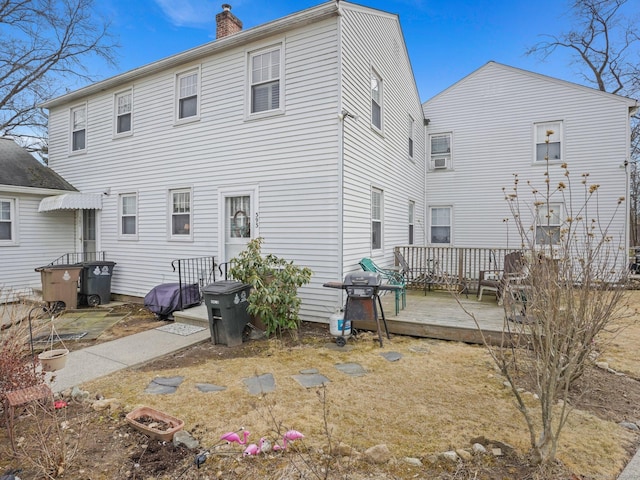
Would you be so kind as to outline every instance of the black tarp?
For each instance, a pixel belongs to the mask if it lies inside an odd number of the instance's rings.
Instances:
[[[201,300],[198,284],[183,285],[181,293],[180,283],[169,283],[156,286],[144,297],[144,306],[157,315],[162,318],[167,318],[175,311],[179,310],[200,304]]]

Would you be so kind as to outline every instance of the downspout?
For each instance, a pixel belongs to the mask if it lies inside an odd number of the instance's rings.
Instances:
[[[341,281],[344,277],[344,149],[344,117],[342,113],[343,90],[342,65],[343,61],[342,54],[342,11],[340,5],[337,0],[336,4],[338,8],[337,33],[338,61],[338,106],[339,108],[338,115],[340,127],[339,132],[338,185],[338,223],[337,227],[338,235],[338,252],[337,259],[338,263],[337,267],[338,277]]]

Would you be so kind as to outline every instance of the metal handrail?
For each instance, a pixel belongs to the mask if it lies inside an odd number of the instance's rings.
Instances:
[[[77,264],[85,262],[98,261],[104,261],[106,257],[106,253],[103,251],[99,251],[97,252],[82,252],[66,253],[52,261],[49,265],[60,265],[69,264],[67,265]]]

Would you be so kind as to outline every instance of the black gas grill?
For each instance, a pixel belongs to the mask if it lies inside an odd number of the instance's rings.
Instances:
[[[362,272],[350,273],[346,275],[343,282],[331,282],[323,284],[325,287],[334,288],[340,288],[345,290],[347,294],[347,298],[344,311],[344,321],[375,320],[377,328],[380,346],[383,346],[382,332],[378,314],[379,307],[381,316],[387,338],[391,338],[390,337],[379,293],[382,290],[394,290],[399,288],[393,285],[382,284],[382,279],[379,273],[372,272]]]

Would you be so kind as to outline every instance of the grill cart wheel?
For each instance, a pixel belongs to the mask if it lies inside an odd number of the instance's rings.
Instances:
[[[343,347],[346,345],[347,341],[345,338],[346,337],[338,336],[340,337],[336,337],[336,345],[339,347]]]

